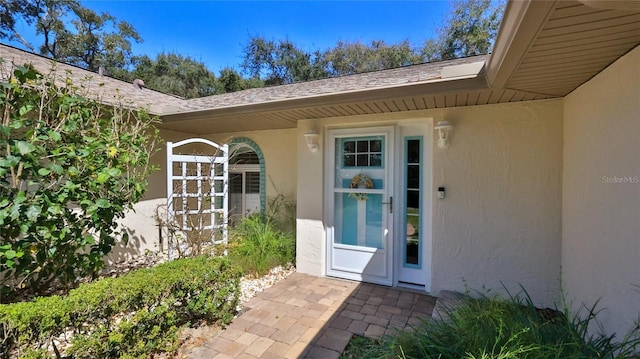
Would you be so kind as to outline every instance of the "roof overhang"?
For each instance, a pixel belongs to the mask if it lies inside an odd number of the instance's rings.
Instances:
[[[522,1],[511,1],[507,3],[500,30],[497,37],[493,51],[487,65],[487,80],[492,86],[503,88],[522,61],[525,57],[533,42],[537,37],[543,24],[548,17],[555,5],[554,1],[534,1],[524,0]]]
[[[520,0],[508,2],[492,55],[465,58],[274,87],[248,90],[196,99],[186,100],[144,89],[134,89],[131,84],[106,77],[96,78],[100,85],[90,88],[97,93],[118,94],[133,105],[147,107],[162,118],[161,128],[195,134],[224,133],[257,130],[295,128],[298,120],[389,113],[536,100],[563,97],[583,84],[640,44],[640,1],[564,0],[547,1]],[[51,60],[20,50],[2,45],[0,49],[0,57],[22,63],[29,62],[45,70],[51,68]],[[66,70],[78,81],[95,74],[69,65],[59,64],[59,69]],[[111,98],[107,102],[119,101]]]
[[[295,122],[304,119],[385,113],[438,108],[524,101],[563,97],[590,79],[640,43],[640,14],[637,1],[565,0],[548,1],[523,0],[508,2],[493,52],[486,62],[448,66],[444,62],[440,75],[427,81],[409,82],[382,87],[367,88],[366,82],[350,91],[339,90],[311,96],[297,95],[270,101],[239,101],[230,105],[211,103],[203,108],[164,115],[161,127],[198,134],[297,127]],[[384,72],[388,76],[396,76],[390,72]]]
[[[563,0],[547,1],[525,0],[521,1],[510,1],[507,5],[500,31],[486,69],[488,83],[491,87],[522,91],[557,97],[565,96],[603,70],[622,56],[640,44],[640,1]]]
[[[436,95],[452,94],[487,89],[487,83],[483,74],[484,62],[480,62],[443,68],[441,78],[421,82],[359,90],[345,91],[334,93],[246,104],[219,107],[197,111],[170,114],[162,116],[162,122],[158,127],[171,130],[175,130],[198,134],[204,134],[214,132],[227,132],[284,128],[295,128],[297,120],[313,118],[338,116],[388,112],[382,109],[388,107],[384,102],[402,99],[432,97]],[[373,104],[367,106],[371,111],[348,113],[336,109],[345,106],[363,103]]]

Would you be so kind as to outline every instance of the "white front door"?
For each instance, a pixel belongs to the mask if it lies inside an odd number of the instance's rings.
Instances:
[[[351,130],[329,130],[328,135],[328,158],[326,172],[328,176],[327,192],[329,197],[327,202],[327,274],[333,276],[387,285],[393,285],[393,199],[393,151],[394,134],[393,127]]]
[[[387,285],[408,285],[430,291],[431,239],[431,209],[431,147],[430,126],[425,124],[403,126],[354,129],[328,130],[327,136],[327,159],[326,163],[327,183],[326,221],[327,225],[327,275]]]

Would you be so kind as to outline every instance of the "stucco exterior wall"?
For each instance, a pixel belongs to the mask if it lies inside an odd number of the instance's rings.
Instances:
[[[433,201],[433,291],[476,289],[487,288],[501,293],[504,287],[516,294],[523,285],[537,303],[549,304],[557,299],[560,275],[562,138],[562,104],[560,100],[511,104],[492,105],[448,110],[440,115],[455,125],[451,147],[445,150],[434,148],[434,187],[442,186],[446,187],[446,199]]]
[[[113,262],[118,262],[132,258],[143,254],[147,251],[151,251],[166,250],[166,240],[161,244],[159,230],[155,219],[156,207],[166,204],[166,145],[165,141],[170,141],[175,142],[193,137],[189,134],[175,131],[161,130],[158,135],[162,141],[156,145],[158,150],[151,158],[151,164],[159,169],[151,173],[149,180],[149,185],[144,197],[140,202],[134,205],[134,211],[127,212],[126,217],[119,221],[120,225],[125,227],[130,237],[128,245],[119,244],[115,247],[112,252],[108,257],[108,261]]]
[[[248,138],[255,142],[260,148],[263,153],[265,162],[267,204],[269,198],[281,194],[289,197],[295,200],[296,182],[296,153],[295,149],[297,144],[296,129],[284,129],[278,130],[240,132],[217,134],[211,134],[203,136],[217,143],[228,143],[235,138],[242,137]]]
[[[298,127],[298,271],[318,275],[325,274],[325,234],[322,222],[324,194],[323,155],[324,145],[317,154],[307,151],[303,136],[311,127],[321,133],[329,126],[377,126],[393,124],[399,121],[436,121],[446,119],[455,126],[450,149],[433,148],[433,165],[432,292],[443,290],[457,290],[489,288],[500,291],[503,283],[512,291],[517,292],[520,284],[524,285],[538,303],[549,304],[558,298],[560,271],[562,139],[562,100],[551,100],[525,103],[493,105],[382,115],[300,121]],[[438,201],[436,194],[437,186],[446,186],[446,199]]]
[[[318,276],[323,276],[326,272],[325,264],[326,254],[324,219],[324,135],[319,136],[320,148],[318,152],[309,151],[303,135],[312,129],[319,133],[323,133],[323,120],[298,121],[297,136],[297,199],[296,230],[296,269],[300,272]]]
[[[618,338],[622,337],[640,315],[640,236],[640,66],[640,47],[633,50],[565,98],[564,117],[563,230],[562,263],[564,290],[577,309],[582,303],[590,306],[599,300],[598,308],[604,310],[597,316],[609,333],[618,333]]]
[[[152,163],[158,167],[158,171],[153,172],[149,180],[149,187],[144,199],[134,206],[135,212],[130,212],[119,223],[126,228],[130,236],[129,245],[118,245],[109,256],[108,261],[122,261],[143,254],[147,251],[166,250],[166,238],[161,242],[159,231],[155,218],[156,208],[160,205],[166,204],[166,142],[158,144],[159,151],[152,158]],[[296,180],[296,129],[215,134],[200,136],[220,144],[227,143],[237,137],[245,137],[254,141],[263,152],[267,177],[266,186],[267,204],[270,197],[281,194],[295,200]],[[160,138],[164,141],[177,142],[188,138],[197,137],[191,134],[173,131],[160,130]]]

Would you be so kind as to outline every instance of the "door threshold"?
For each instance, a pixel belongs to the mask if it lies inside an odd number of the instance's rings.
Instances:
[[[417,290],[422,292],[426,292],[426,288],[425,285],[422,285],[408,282],[398,281],[397,283],[397,287],[399,287],[409,289]]]

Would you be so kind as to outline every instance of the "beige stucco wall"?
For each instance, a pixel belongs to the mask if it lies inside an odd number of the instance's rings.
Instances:
[[[563,224],[562,268],[565,293],[577,309],[581,303],[592,305],[599,300],[598,308],[604,310],[597,316],[609,333],[617,332],[619,338],[631,327],[640,314],[640,256],[640,48],[636,48],[565,98],[564,119]]]
[[[198,137],[209,139],[220,144],[227,143],[237,137],[245,137],[251,139],[259,146],[263,153],[265,162],[265,170],[267,174],[266,187],[267,202],[270,197],[282,194],[295,200],[296,180],[296,129],[214,134],[200,136],[174,131],[160,130],[160,138],[164,141],[170,141],[175,142],[189,138]],[[149,188],[143,200],[134,206],[135,211],[128,213],[120,223],[126,228],[130,236],[130,243],[126,246],[117,245],[109,257],[110,261],[119,261],[143,254],[148,251],[166,250],[166,240],[160,245],[159,229],[154,218],[157,206],[166,204],[166,143],[162,142],[158,146],[159,151],[152,157],[152,163],[158,167],[158,171],[153,172],[149,180]]]
[[[296,226],[296,263],[297,271],[323,277],[326,271],[325,264],[326,253],[324,219],[324,152],[323,135],[319,136],[320,148],[318,152],[309,151],[303,135],[312,129],[321,134],[326,120],[308,120],[298,122],[297,135],[297,203]]]
[[[266,189],[267,203],[269,198],[282,194],[291,198],[295,199],[296,181],[296,152],[295,150],[297,141],[296,134],[296,129],[284,129],[278,130],[240,132],[217,134],[211,134],[203,136],[217,143],[228,143],[235,138],[241,137],[248,138],[255,142],[260,148],[264,156],[266,177]]]
[[[502,285],[515,294],[522,284],[538,303],[550,303],[557,299],[560,275],[562,136],[562,105],[560,100],[496,105],[454,109],[444,112],[442,116],[453,123],[455,127],[451,148],[445,150],[435,149],[434,154],[434,186],[446,186],[446,200],[435,200],[433,212],[434,253],[433,264],[433,291],[448,290],[480,289],[484,286],[495,291],[502,291]]]
[[[517,291],[519,284],[524,285],[538,303],[550,304],[558,295],[560,270],[562,138],[562,100],[552,100],[525,103],[481,106],[374,116],[362,116],[304,121],[298,122],[298,271],[318,275],[325,274],[325,234],[323,226],[323,154],[306,151],[303,135],[311,127],[321,132],[328,126],[364,126],[392,124],[406,119],[428,121],[449,120],[455,127],[450,148],[444,150],[433,147],[433,199],[438,186],[446,186],[446,199],[433,201],[432,258],[432,292],[436,293],[441,290],[465,290],[465,284],[471,289],[489,288],[500,291],[503,282],[510,290]]]
[[[189,134],[175,131],[160,130],[159,135],[161,141],[155,145],[158,151],[153,154],[150,163],[159,169],[153,172],[149,178],[149,185],[144,197],[140,202],[134,205],[134,211],[129,211],[123,219],[119,221],[120,225],[126,228],[130,238],[128,245],[118,244],[109,256],[107,260],[117,262],[129,259],[143,254],[147,251],[151,251],[166,250],[166,240],[164,244],[160,243],[159,229],[155,219],[156,207],[166,204],[166,141],[176,142],[193,136]]]

